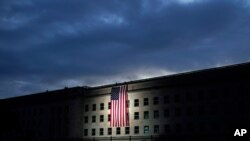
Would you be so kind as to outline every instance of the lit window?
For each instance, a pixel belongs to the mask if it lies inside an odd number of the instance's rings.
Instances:
[[[120,129],[121,131],[120,127],[117,127],[116,130],[116,134],[119,135],[120,135]]]
[[[148,111],[144,111],[144,119],[149,119],[149,112]]]
[[[144,98],[144,106],[150,105],[149,104],[148,98]]]
[[[134,112],[134,119],[137,120],[139,119],[139,112]]]
[[[159,97],[154,97],[153,99],[153,103],[154,105],[158,105],[159,103]]]
[[[92,110],[95,111],[96,111],[96,104],[93,104],[92,106]]]
[[[159,133],[159,125],[154,125],[154,133]]]
[[[96,132],[95,133],[95,129],[92,129],[92,136],[95,136]]]
[[[125,127],[125,134],[130,134],[130,127]]]
[[[104,129],[102,128],[100,128],[100,133],[99,131],[100,136],[102,136],[104,132]]]
[[[103,122],[104,120],[104,115],[100,115],[100,122]]]
[[[101,103],[100,106],[100,110],[104,110],[104,103]]]
[[[108,128],[108,135],[112,135],[112,128]]]
[[[148,134],[149,132],[149,126],[144,126],[144,134]]]
[[[95,123],[96,121],[96,116],[92,116],[92,122]]]
[[[139,99],[135,99],[134,102],[134,107],[138,107],[139,105]]]
[[[139,134],[139,126],[135,126],[134,129],[134,134]]]

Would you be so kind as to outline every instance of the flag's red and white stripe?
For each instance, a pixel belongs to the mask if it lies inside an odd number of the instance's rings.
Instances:
[[[112,87],[111,98],[111,109],[110,111],[111,115],[110,126],[113,127],[120,127],[129,126],[128,109],[127,105],[126,103],[128,99],[127,90],[127,85],[124,85],[119,87],[113,88]],[[116,98],[112,98],[112,94],[114,97]]]

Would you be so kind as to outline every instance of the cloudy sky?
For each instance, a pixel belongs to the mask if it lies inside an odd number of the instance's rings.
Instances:
[[[93,86],[133,80],[164,75],[246,62],[250,61],[250,4],[249,0],[120,0],[43,0],[0,0],[0,98],[4,98],[64,88],[64,87],[85,86],[83,85]]]

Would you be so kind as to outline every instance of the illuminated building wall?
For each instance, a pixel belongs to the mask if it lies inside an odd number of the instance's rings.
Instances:
[[[127,127],[123,127],[119,128],[114,127],[110,129],[110,124],[109,119],[110,111],[109,107],[111,87],[106,88],[102,88],[98,91],[93,90],[89,95],[94,95],[87,98],[85,98],[83,102],[84,104],[84,125],[83,123],[84,132],[83,137],[98,137],[121,136],[127,136],[158,135],[162,132],[163,133],[165,129],[164,128],[170,124],[167,118],[166,110],[168,110],[168,105],[167,101],[166,96],[161,93],[170,93],[165,89],[149,89],[145,90],[141,89],[132,90],[132,85],[129,85],[128,99],[129,99],[128,106],[129,104],[129,112],[130,126],[126,128]],[[165,101],[163,100],[165,97]],[[108,131],[111,130],[111,132]]]

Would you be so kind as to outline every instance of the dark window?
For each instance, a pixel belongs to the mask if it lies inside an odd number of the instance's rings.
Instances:
[[[154,117],[155,119],[159,118],[159,111],[158,110],[154,110]]]
[[[100,115],[100,122],[103,122],[104,120],[104,115]]]
[[[112,135],[112,128],[108,128],[108,135]]]
[[[84,119],[85,123],[88,123],[88,117],[86,115]]]
[[[125,127],[125,134],[130,134],[130,127]]]
[[[165,96],[164,97],[164,104],[166,104],[170,103],[170,97],[171,96],[167,95]]]
[[[39,108],[39,115],[43,114],[43,109]],[[68,106],[65,106],[64,109],[65,112],[68,112],[68,108],[69,110]],[[21,114],[21,113],[20,112],[20,114]]]
[[[134,129],[134,134],[139,134],[139,126],[135,126]]]
[[[100,133],[99,131],[100,136],[102,136],[104,132],[104,129],[102,128],[100,128]]]
[[[204,92],[201,90],[200,89],[198,96],[199,101],[200,100],[204,100]]]
[[[199,131],[202,132],[206,131],[206,124],[204,123],[199,123]],[[221,126],[218,126],[217,130],[220,130],[221,128]]]
[[[134,102],[134,107],[138,107],[139,105],[139,99],[135,99]]]
[[[85,105],[85,109],[84,107],[85,111],[86,113],[89,109],[88,105]]]
[[[186,100],[188,101],[192,101],[192,93],[188,92],[187,94],[186,92]]]
[[[165,132],[168,133],[170,132],[170,126],[171,125],[167,124],[165,126]]]
[[[95,134],[95,129],[92,129],[92,136],[95,136],[96,132]]]
[[[100,106],[100,110],[104,110],[104,103],[101,103]]]
[[[164,112],[164,117],[169,117],[170,115],[169,109],[165,109]]]
[[[213,100],[216,98],[216,93],[214,89],[210,89],[209,92],[209,97],[212,101]],[[233,94],[233,90],[229,93]]]
[[[198,107],[198,114],[200,115],[204,115],[205,111],[204,105],[203,107],[202,105]],[[216,108],[218,111],[219,106]]]
[[[112,120],[111,119],[111,115],[109,113],[108,115],[108,121]]]
[[[96,116],[92,116],[92,122],[95,123],[96,121]]]
[[[149,104],[148,98],[144,98],[144,106],[150,105]]]
[[[181,117],[181,109],[179,108],[175,108],[175,116],[179,117],[180,115]]]
[[[187,125],[187,129],[186,127],[187,131],[192,132],[194,131],[194,127],[193,123],[188,123]]]
[[[148,134],[149,132],[149,126],[144,126],[144,134]]]
[[[149,112],[148,111],[144,111],[144,119],[149,119]]]
[[[35,109],[33,109],[33,115],[36,116],[37,114],[37,110]],[[58,110],[58,112],[59,112],[59,111]]]
[[[210,114],[212,114],[212,115],[217,113],[218,109],[218,106],[216,105],[212,105],[210,108]]]
[[[154,133],[159,133],[159,125],[154,125]]]
[[[119,135],[120,135],[120,131],[121,131],[120,127],[117,127],[116,130],[116,134]]]
[[[84,136],[88,136],[88,129],[84,129]]]
[[[130,101],[128,99],[126,102],[127,105],[126,105],[129,109],[130,105]]]
[[[159,103],[159,97],[154,97],[153,99],[153,103],[154,105],[158,105]]]
[[[193,115],[193,112],[192,107],[188,107],[187,110],[187,115],[189,116]]]
[[[111,102],[108,102],[108,109],[111,109]]]
[[[57,108],[57,110],[60,116],[63,112],[63,106],[62,108],[61,106]]]
[[[181,126],[180,124],[176,124],[176,131],[177,133],[182,131]]]
[[[139,112],[134,112],[134,119],[137,120],[139,119]]]
[[[64,109],[66,113],[69,112],[69,105],[67,105],[64,107]],[[42,111],[40,111],[40,114]],[[43,110],[41,109],[41,110]]]
[[[96,111],[96,104],[93,104],[92,106],[92,110],[95,111]]]
[[[175,94],[174,100],[176,101],[174,102],[180,102],[180,94]]]

